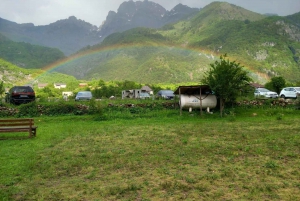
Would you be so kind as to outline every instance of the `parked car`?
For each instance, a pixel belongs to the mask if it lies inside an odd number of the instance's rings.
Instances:
[[[75,101],[87,100],[91,100],[92,98],[92,93],[89,91],[80,91],[76,94]]]
[[[149,99],[152,97],[148,94],[150,93],[143,92],[139,94],[139,98],[142,99]]]
[[[296,97],[300,96],[300,87],[285,87],[287,88],[283,88],[281,91],[279,96],[282,98],[298,98]]]
[[[175,96],[173,91],[171,90],[161,90],[157,93],[157,97],[160,98],[170,100],[174,99]]]
[[[31,102],[35,100],[35,93],[33,89],[29,86],[14,86],[7,92],[6,93],[5,101],[8,103],[17,104],[27,103]]]
[[[265,88],[257,88],[254,93],[254,94],[257,98],[259,96],[267,98],[277,98],[278,96],[279,95],[275,92],[269,90]]]

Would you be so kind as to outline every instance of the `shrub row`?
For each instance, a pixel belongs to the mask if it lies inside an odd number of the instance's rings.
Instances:
[[[49,116],[68,115],[72,114],[73,115],[94,114],[101,113],[101,108],[100,104],[97,104],[93,101],[82,103],[60,101],[62,102],[52,103],[40,103],[34,102],[26,104],[23,104],[19,106],[6,105],[2,105],[0,108],[0,117],[35,117],[44,115]]]
[[[0,117],[36,117],[44,115],[45,116],[71,115],[96,114],[103,115],[103,113],[116,113],[120,112],[124,115],[124,112],[128,112],[132,114],[141,114],[147,111],[160,111],[163,109],[174,109],[179,108],[178,103],[170,102],[157,102],[147,103],[149,102],[141,103],[112,103],[98,102],[93,100],[89,102],[68,102],[64,101],[54,102],[34,102],[17,106],[6,104],[0,105]]]
[[[245,107],[245,106],[248,107],[284,107],[298,108],[300,105],[300,101],[297,99],[294,100],[290,99],[257,99],[255,100],[247,100],[239,101],[235,103],[236,106]]]
[[[141,103],[122,103],[118,104],[110,103],[105,104],[105,103],[92,100],[88,102],[68,102],[64,101],[56,102],[34,102],[17,106],[2,104],[0,104],[0,117],[35,117],[44,115],[47,116],[70,115],[97,114],[101,116],[105,115],[104,113],[108,114],[119,113],[123,115],[126,114],[137,115],[141,116],[148,111],[160,111],[168,109],[170,110],[179,109],[179,104],[172,102],[163,102]],[[226,108],[238,107],[242,108],[273,107],[288,107],[298,109],[300,109],[300,101],[296,100],[290,101],[278,99],[269,99],[267,100],[260,100],[240,101],[226,106]],[[219,107],[217,106],[216,111]]]

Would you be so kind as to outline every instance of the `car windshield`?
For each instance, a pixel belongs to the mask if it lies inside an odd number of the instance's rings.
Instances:
[[[140,93],[140,96],[146,97],[151,96],[147,93]]]
[[[259,90],[258,88],[258,91],[263,92],[270,92],[270,90],[264,88],[260,88]]]
[[[32,92],[33,90],[31,88],[27,87],[16,87],[14,90],[15,93],[28,92]]]
[[[173,95],[173,91],[171,90],[165,90],[167,91],[162,91],[162,95]]]
[[[300,92],[300,87],[295,87],[294,89],[299,92]]]
[[[85,96],[86,97],[91,96],[91,92],[78,92],[77,96]]]

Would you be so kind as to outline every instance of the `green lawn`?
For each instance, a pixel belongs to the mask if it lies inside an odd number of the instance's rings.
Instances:
[[[135,111],[134,115],[107,113],[105,119],[98,116],[74,116],[42,117],[34,118],[38,126],[37,137],[32,139],[20,138],[28,133],[0,134],[0,170],[1,174],[0,183],[0,200],[183,200],[300,200],[300,129],[299,110],[285,109],[245,109],[230,113],[221,119],[218,114],[200,116],[196,113],[191,115],[184,111],[184,116],[179,116],[179,110],[164,110],[157,112],[146,110],[141,112]]]

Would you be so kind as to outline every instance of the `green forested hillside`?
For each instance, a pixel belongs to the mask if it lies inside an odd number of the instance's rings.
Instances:
[[[225,23],[219,23],[202,32],[208,36],[205,39],[192,43],[191,46],[208,49],[214,52],[224,53],[228,53],[233,57],[252,69],[254,69],[269,76],[274,76],[281,75],[291,81],[297,81],[300,75],[300,66],[299,61],[300,51],[300,43],[288,37],[287,33],[283,29],[281,23],[286,23],[284,18],[278,17],[270,17],[259,21],[253,22],[232,21]],[[216,32],[213,36],[208,34],[218,29],[223,30],[220,32]]]
[[[122,33],[115,33],[106,38],[103,43],[96,46],[86,48],[80,52],[79,58],[60,67],[59,72],[73,75],[80,79],[126,80],[132,80],[138,82],[158,83],[199,82],[204,73],[212,62],[221,54],[227,53],[231,59],[236,60],[248,69],[251,76],[256,82],[264,83],[273,76],[282,76],[290,82],[298,81],[300,70],[299,58],[300,52],[300,45],[299,14],[286,17],[271,16],[269,17],[255,13],[234,5],[222,2],[214,2],[202,9],[193,18],[173,24],[168,25],[159,30],[140,28],[129,30]]]
[[[57,82],[64,83],[68,83],[72,82],[77,81],[74,77],[68,75],[62,74],[55,72],[46,72],[42,70],[36,69],[27,69],[21,68],[4,60],[0,58],[0,83],[2,80],[6,88],[8,88],[14,85],[21,85],[30,84],[35,86],[39,83],[53,83]]]
[[[141,83],[181,83],[194,82],[199,83],[209,65],[222,54],[227,53],[230,59],[240,62],[248,71],[254,81],[263,84],[274,76],[282,76],[289,82],[299,82],[300,70],[300,13],[285,17],[261,15],[231,4],[223,2],[214,2],[202,9],[192,18],[173,24],[166,25],[161,29],[135,28],[121,33],[115,33],[109,36],[100,44],[93,46],[88,46],[72,56],[55,70],[62,73],[74,76],[78,79],[87,80],[98,80],[111,81],[129,80]]]
[[[0,34],[0,58],[2,58],[20,67],[29,69],[36,68],[41,68],[56,61],[65,57],[63,53],[60,50],[52,48],[44,47],[27,43],[21,42],[14,42],[8,39],[4,36]]]
[[[300,35],[299,22],[300,20],[299,13],[286,17],[279,17],[274,16],[268,17],[248,11],[239,7],[226,3],[215,2],[201,10],[197,16],[191,20],[182,22],[175,24],[172,28],[166,31],[159,32],[166,37],[171,38],[173,42],[184,43],[193,48],[204,49],[214,54],[221,54],[228,53],[230,57],[236,59],[255,73],[266,77],[266,78],[278,75],[284,76],[288,80],[293,82],[298,80],[300,73],[300,66],[299,62],[300,50]]]
[[[207,55],[198,51],[181,47],[170,42],[154,29],[137,28],[122,33],[114,34],[106,38],[102,44],[91,48],[83,53],[87,54],[71,61],[59,67],[58,71],[66,74],[70,74],[80,79],[101,79],[106,81],[113,80],[131,80],[142,83],[168,83],[191,82],[198,82],[203,75],[204,69],[207,69],[207,64],[213,61],[212,55]]]
[[[213,36],[216,34],[224,34],[224,37],[226,37],[226,30],[223,31],[219,26],[220,24],[224,24],[225,28],[227,25],[227,23],[236,22],[251,22],[261,20],[267,17],[256,13],[252,12],[245,9],[228,3],[222,2],[214,2],[200,10],[200,11],[196,16],[189,20],[182,21],[175,24],[172,28],[169,26],[167,31],[164,31],[160,33],[169,38],[174,42],[179,43],[192,43],[203,40],[209,36]]]
[[[300,27],[300,10],[299,12],[292,15],[287,16],[286,18],[290,20],[290,22],[299,27]]]

